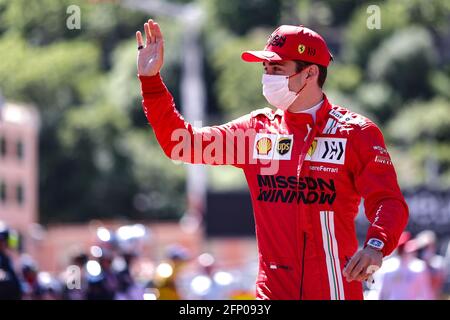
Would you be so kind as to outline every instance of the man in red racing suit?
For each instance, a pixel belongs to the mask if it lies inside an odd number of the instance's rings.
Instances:
[[[191,163],[230,164],[243,169],[249,186],[253,206],[259,255],[259,270],[256,286],[257,299],[363,299],[362,282],[381,265],[382,258],[394,250],[408,220],[408,209],[398,185],[395,171],[384,142],[382,134],[376,125],[368,119],[344,108],[330,103],[320,90],[320,101],[305,112],[296,112],[282,105],[293,106],[292,100],[304,96],[303,100],[308,101],[304,88],[313,86],[309,80],[317,81],[321,69],[308,67],[328,66],[331,55],[323,48],[324,40],[311,30],[303,27],[282,26],[272,34],[264,51],[243,53],[243,59],[247,61],[263,61],[266,74],[276,74],[279,67],[286,74],[297,72],[287,78],[304,75],[304,69],[308,71],[293,98],[279,100],[276,112],[269,108],[260,109],[223,125],[198,128],[193,127],[177,112],[171,95],[164,84],[159,73],[162,63],[155,62],[162,53],[162,36],[158,25],[151,20],[145,25],[147,40],[144,48],[141,33],[136,33],[139,49],[138,68],[142,91],[144,112],[165,154],[170,158]],[[364,201],[365,213],[370,223],[365,243],[359,252],[354,223],[362,197]],[[283,60],[297,60],[315,63],[286,73],[287,64],[282,64]],[[263,80],[265,97],[271,102],[271,82],[287,81],[277,76]],[[301,55],[309,50],[315,50],[313,59]],[[288,54],[295,50],[302,60]],[[282,60],[266,60],[273,56]],[[278,96],[283,95],[280,88]]]

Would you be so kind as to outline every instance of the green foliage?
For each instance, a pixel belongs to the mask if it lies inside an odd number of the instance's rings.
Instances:
[[[400,109],[403,107],[403,102],[398,93],[390,86],[383,82],[379,81],[377,82],[369,82],[361,84],[358,87],[355,94],[356,99],[360,102],[363,109],[375,115],[380,122],[384,124]]]
[[[59,39],[68,39],[81,35],[81,30],[69,30],[66,26],[66,19],[68,18],[67,9],[70,5],[76,5],[80,7],[83,20],[83,13],[88,7],[87,2],[78,0],[40,0],[36,1],[20,0],[1,0],[0,5],[5,10],[0,10],[0,30],[20,35],[30,43],[37,45],[42,45],[47,44]]]
[[[371,54],[369,62],[369,77],[374,81],[384,81],[398,92],[404,100],[420,97],[427,97],[430,93],[430,89],[428,86],[428,76],[436,61],[436,54],[431,36],[425,29],[418,27],[413,27],[400,30],[382,42],[378,48]]]
[[[418,0],[400,0],[399,3],[407,9],[410,19],[408,20],[416,24],[421,25],[437,32],[447,32],[450,25],[450,2],[446,0],[430,0],[426,1]]]
[[[246,63],[241,58],[242,52],[246,50],[259,49],[264,46],[266,33],[262,32],[257,32],[247,36],[246,38],[236,38],[227,41],[217,48],[213,55],[211,60],[215,71],[218,75],[215,90],[219,105],[226,115],[228,117],[234,118],[245,114],[255,109],[268,106],[262,95],[261,80],[263,68],[261,63]]]
[[[332,22],[334,26],[338,26],[345,25],[351,17],[352,14],[355,7],[360,6],[365,2],[366,6],[372,3],[372,1],[362,0],[329,0],[325,1],[320,1],[329,7],[329,9],[333,16]],[[299,2],[305,2],[304,0]],[[312,2],[311,0],[306,2]]]
[[[10,35],[0,38],[0,51],[2,55],[0,62],[0,86],[5,96],[12,99],[28,102],[32,102],[38,106],[40,112],[44,113],[43,119],[44,125],[54,119],[58,119],[61,112],[75,102],[82,100],[88,89],[84,85],[85,81],[89,82],[98,75],[99,53],[96,47],[89,43],[74,40],[50,45],[45,47],[33,47],[29,45],[21,38],[17,36]]]
[[[263,26],[268,26],[272,27],[276,25],[280,17],[281,7],[281,0],[249,0],[245,1],[237,0],[229,0],[225,1],[221,0],[212,0],[206,2],[206,4],[213,17],[218,20],[219,23],[229,30],[239,35],[243,35],[254,27]]]
[[[369,16],[367,12],[367,5],[360,5],[354,12],[348,26],[346,27],[342,50],[344,51],[343,56],[347,62],[355,63],[364,68],[371,54],[385,38],[389,36],[394,32],[408,25],[409,19],[406,7],[398,1],[388,1],[383,3],[377,2],[370,4],[379,5],[381,18],[381,28],[369,30],[367,27],[367,20]]]
[[[450,99],[450,64],[447,64],[447,65],[440,69],[434,69],[430,74],[429,80],[430,84],[430,85],[433,89],[435,95],[440,96],[447,97],[445,98]]]
[[[41,219],[44,223],[52,221],[81,221],[94,218],[125,216],[129,218],[166,219],[179,217],[184,210],[185,184],[184,170],[167,160],[153,136],[142,111],[139,84],[136,73],[136,48],[134,34],[148,17],[145,13],[126,10],[117,5],[109,3],[94,4],[81,2],[81,31],[67,29],[65,23],[68,16],[65,10],[70,3],[46,0],[33,2],[29,7],[25,1],[0,1],[0,8],[0,49],[2,56],[0,63],[0,86],[6,98],[35,104],[40,111],[42,120],[40,147],[40,209]],[[182,43],[178,41],[181,28],[169,19],[160,19],[166,37],[172,40],[166,46],[166,57],[163,75],[167,85],[177,88]],[[24,10],[20,20],[16,14]],[[171,90],[177,95],[179,90]],[[160,155],[155,162],[155,154]]]
[[[176,164],[167,158],[164,154],[151,131],[147,129],[142,131],[130,130],[118,140],[118,144],[120,149],[129,157],[131,162],[129,167],[133,178],[139,186],[139,193],[135,194],[133,199],[134,205],[140,216],[149,219],[170,219],[179,218],[183,213],[186,207],[186,200],[185,181],[186,169],[184,165]]]
[[[349,93],[353,92],[359,86],[362,79],[362,73],[358,66],[349,64],[344,65],[337,62],[333,62],[335,63],[331,63],[328,69],[327,78],[325,84],[325,90],[329,88],[335,90],[344,91],[342,92]]]
[[[136,52],[134,39],[120,44],[112,54],[113,67],[103,82],[97,85],[96,99],[91,104],[71,109],[65,114],[62,124],[58,129],[59,147],[68,158],[59,160],[58,169],[62,171],[65,167],[72,166],[72,159],[78,159],[76,166],[80,171],[69,171],[65,173],[65,188],[78,191],[64,195],[66,202],[59,204],[59,210],[66,212],[67,220],[93,217],[124,216],[137,219],[172,219],[180,216],[184,209],[185,185],[184,171],[181,167],[175,168],[174,164],[165,157],[148,126],[140,105],[141,99],[135,66]],[[77,210],[86,212],[86,216],[75,216]],[[80,190],[79,180],[83,180],[87,183]],[[77,156],[79,149],[83,151],[83,156]],[[42,186],[42,191],[49,191],[46,186]],[[87,200],[78,204],[79,198]]]
[[[429,102],[422,101],[413,103],[403,108],[399,113],[388,125],[387,129],[390,135],[398,141],[410,144],[417,141],[431,139],[449,143],[448,142],[448,138],[450,135],[450,101],[442,98],[437,98]]]

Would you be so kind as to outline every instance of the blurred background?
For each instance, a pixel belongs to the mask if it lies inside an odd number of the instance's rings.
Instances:
[[[209,167],[175,164],[164,156],[142,111],[139,83],[136,74],[136,54],[135,31],[143,29],[143,23],[150,17],[159,22],[165,37],[165,62],[162,75],[180,110],[190,122],[201,121],[202,125],[220,124],[268,104],[261,93],[262,65],[243,63],[239,57],[243,50],[263,48],[269,34],[280,24],[304,24],[324,36],[334,56],[324,89],[331,101],[369,117],[381,127],[397,171],[399,182],[410,207],[408,252],[422,262],[434,280],[435,299],[449,299],[450,279],[446,270],[450,264],[450,2],[446,0],[396,0],[374,1],[352,0],[226,0],[90,0],[0,0],[0,222],[0,297],[20,296],[25,299],[253,299],[257,266],[257,252],[250,199],[243,173],[234,167]],[[359,238],[363,240],[368,224],[362,211],[356,221]],[[366,287],[367,298],[379,299],[379,286]],[[431,248],[433,259],[427,261],[426,248]]]

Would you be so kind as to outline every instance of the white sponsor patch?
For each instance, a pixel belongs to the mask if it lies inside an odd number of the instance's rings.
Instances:
[[[331,109],[329,113],[332,116],[336,119],[340,121],[346,122],[352,119],[348,116],[345,116],[341,113],[333,109]]]
[[[315,138],[311,145],[305,158],[306,161],[312,161],[325,163],[344,164],[345,160],[345,153],[347,138],[327,138],[319,137]]]
[[[341,126],[336,119],[329,118],[326,125],[323,130],[322,133],[323,134],[336,134],[337,129]]]
[[[278,160],[290,160],[292,152],[293,144],[293,135],[280,135],[265,133],[257,133],[254,144],[253,151],[253,159]]]

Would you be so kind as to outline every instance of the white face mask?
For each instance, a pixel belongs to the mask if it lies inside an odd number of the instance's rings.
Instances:
[[[301,90],[297,93],[289,90],[289,80],[290,76],[279,75],[275,75],[263,74],[262,80],[263,90],[263,94],[269,104],[284,111],[287,110],[297,97]]]

